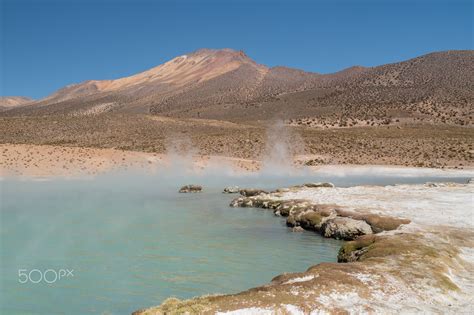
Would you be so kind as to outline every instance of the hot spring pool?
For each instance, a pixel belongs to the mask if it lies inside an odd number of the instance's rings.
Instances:
[[[362,184],[383,184],[431,181],[437,178],[370,176],[245,176],[241,177],[202,175],[187,176],[120,174],[109,174],[90,179],[35,181],[31,180],[5,179],[1,182],[1,314],[124,314],[145,307],[159,304],[168,297],[188,298],[199,295],[215,293],[232,293],[267,283],[275,276],[284,272],[304,271],[310,266],[322,262],[335,262],[341,242],[331,239],[325,239],[312,232],[295,233],[285,227],[285,219],[274,216],[269,210],[227,207],[235,196],[220,193],[225,186],[234,185],[272,189],[312,181],[330,181],[339,186]],[[206,191],[199,194],[177,194],[178,187],[190,183],[202,184]],[[54,279],[61,270],[71,270],[73,276]],[[32,276],[24,284],[26,275]],[[42,273],[46,277],[38,282]],[[443,178],[442,180],[464,180]]]

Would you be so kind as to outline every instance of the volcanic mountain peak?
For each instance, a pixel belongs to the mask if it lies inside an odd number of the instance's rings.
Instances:
[[[248,63],[256,65],[255,61],[248,57],[243,50],[239,50],[239,51],[228,48],[220,49],[212,49],[204,48],[195,51],[185,56],[196,57],[200,57],[210,59],[225,59],[231,61],[239,61],[243,63]]]
[[[241,51],[237,51],[230,49],[223,49],[219,50],[209,49],[201,49],[189,54],[180,56],[169,61],[164,64],[144,72],[132,77],[148,77],[149,81],[154,81],[158,80],[162,83],[168,83],[178,85],[183,85],[192,82],[202,82],[236,69],[243,65],[250,65],[263,71],[266,70],[266,67],[258,65]]]
[[[113,80],[92,80],[81,83],[68,86],[58,91],[46,99],[53,99],[60,101],[80,96],[94,94],[94,93],[115,91],[132,88],[139,88],[145,85],[151,85],[155,86],[162,85],[177,87],[183,86],[192,83],[197,83],[206,81],[236,69],[244,65],[248,65],[263,73],[267,72],[268,68],[262,65],[258,65],[242,51],[237,51],[230,49],[201,49],[191,53],[176,57],[163,64],[138,74]]]

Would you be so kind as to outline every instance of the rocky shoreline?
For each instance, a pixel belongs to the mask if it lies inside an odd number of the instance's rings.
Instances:
[[[474,239],[473,222],[464,218],[472,218],[472,196],[474,192],[474,183],[465,184],[443,183],[438,184],[381,186],[360,186],[345,188],[336,188],[328,184],[309,184],[277,190],[271,193],[261,192],[255,194],[240,190],[242,194],[231,202],[231,207],[252,207],[272,210],[276,215],[286,217],[287,226],[296,229],[312,230],[324,236],[347,240],[338,253],[338,263],[323,263],[311,267],[305,272],[286,274],[275,277],[269,284],[236,294],[205,296],[183,301],[173,298],[164,301],[160,306],[138,311],[133,314],[173,314],[177,313],[222,314],[290,314],[370,312],[398,313],[403,312],[457,313],[470,311],[474,294]]]
[[[397,229],[400,225],[410,223],[410,220],[387,216],[383,216],[375,214],[363,214],[352,211],[349,211],[335,205],[319,204],[315,204],[307,200],[300,200],[296,199],[282,200],[278,199],[283,193],[297,190],[303,187],[308,188],[334,188],[333,183],[310,183],[298,186],[278,190],[272,193],[267,193],[260,190],[250,190],[255,193],[249,195],[247,190],[240,191],[243,196],[234,199],[230,204],[231,207],[253,207],[273,210],[275,215],[287,217],[286,223],[289,227],[315,231],[325,237],[330,237],[343,240],[353,240],[362,235],[368,235]]]

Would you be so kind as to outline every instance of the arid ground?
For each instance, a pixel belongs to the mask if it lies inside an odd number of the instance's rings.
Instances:
[[[208,155],[260,160],[269,155],[284,154],[295,156],[300,164],[313,165],[336,164],[361,164],[396,165],[444,168],[463,168],[473,166],[474,148],[474,134],[471,127],[445,125],[413,124],[390,126],[339,128],[325,129],[306,127],[285,126],[273,127],[271,121],[263,122],[238,123],[198,119],[178,119],[138,114],[125,116],[119,115],[100,115],[78,119],[73,117],[30,117],[0,118],[0,138],[4,148],[6,144],[27,144],[79,148],[102,148],[136,152],[164,154],[176,149],[197,155]],[[7,157],[4,150],[1,164],[6,167],[11,159],[19,159],[26,163],[37,162],[40,156],[27,158],[21,155]],[[277,152],[272,144],[281,143],[284,152]],[[83,158],[80,154],[75,159]]]

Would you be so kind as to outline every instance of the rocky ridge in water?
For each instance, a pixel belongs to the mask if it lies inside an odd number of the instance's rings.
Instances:
[[[180,188],[179,193],[191,193],[202,192],[202,186],[196,185],[185,185]]]
[[[269,209],[273,210],[275,215],[287,217],[286,225],[295,228],[300,227],[307,230],[315,231],[326,237],[345,240],[353,240],[359,236],[393,230],[397,229],[402,224],[409,224],[410,220],[372,214],[362,214],[346,210],[339,206],[323,204],[316,204],[306,200],[280,200],[281,193],[293,191],[302,188],[307,188],[318,189],[323,188],[328,189],[336,187],[331,183],[309,183],[294,187],[279,189],[272,193],[267,193],[263,190],[253,189],[241,190],[241,196],[231,201],[230,207],[251,207]]]

